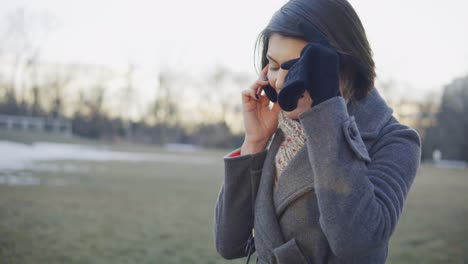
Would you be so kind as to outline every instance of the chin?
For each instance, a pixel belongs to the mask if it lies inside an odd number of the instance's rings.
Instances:
[[[299,118],[299,114],[297,113],[297,109],[290,112],[286,112],[285,110],[284,114],[286,117],[291,119],[298,120]]]

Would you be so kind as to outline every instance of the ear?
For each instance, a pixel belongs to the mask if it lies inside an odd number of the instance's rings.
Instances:
[[[285,62],[280,65],[282,66],[279,66],[283,69],[288,70],[301,58],[294,58],[296,59],[292,59]]]

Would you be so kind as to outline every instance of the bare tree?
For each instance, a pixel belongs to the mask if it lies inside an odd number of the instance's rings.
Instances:
[[[164,143],[168,141],[168,136],[169,126],[175,126],[179,124],[179,109],[175,99],[174,94],[171,90],[173,89],[174,77],[170,71],[165,71],[159,73],[159,80],[158,91],[150,109],[149,117],[150,121],[154,122],[158,128],[159,138],[159,143]]]
[[[243,83],[239,83],[240,80],[245,81],[245,79],[235,74],[227,68],[220,66],[216,66],[213,73],[206,78],[206,82],[202,83],[200,89],[199,89],[204,108],[199,108],[207,122],[226,122],[228,115],[239,110],[239,96]]]
[[[171,124],[175,124],[179,121],[178,114],[178,108],[174,97],[175,93],[173,91],[175,87],[173,87],[172,83],[174,79],[170,72],[162,72],[159,76],[159,85],[158,94],[155,101],[153,108],[156,122],[160,123]]]
[[[127,68],[125,75],[125,83],[121,90],[121,97],[120,108],[120,116],[122,120],[125,132],[125,138],[130,139],[132,131],[130,125],[130,118],[128,109],[132,107],[134,100],[135,91],[134,82],[134,77],[136,66],[132,63],[128,63]]]
[[[52,18],[49,16],[33,16],[23,8],[19,8],[7,16],[5,23],[5,31],[1,38],[0,42],[1,48],[0,59],[7,62],[11,67],[6,69],[8,72],[2,72],[4,84],[3,89],[4,99],[11,108],[16,108],[16,110],[12,109],[3,109],[9,112],[16,112],[20,111],[23,114],[27,114],[27,99],[30,86],[32,86],[32,97],[35,98],[39,97],[40,90],[36,88],[37,84],[29,85],[27,78],[30,71],[35,71],[37,67],[41,52],[42,44],[52,27]]]
[[[442,151],[442,156],[446,159],[458,159],[468,161],[468,139],[466,135],[468,134],[468,76],[456,79],[448,85],[444,87],[444,91],[441,100],[440,107],[438,111],[434,122],[435,126],[431,126],[426,129],[423,144],[423,150],[426,158],[430,156],[435,149]]]

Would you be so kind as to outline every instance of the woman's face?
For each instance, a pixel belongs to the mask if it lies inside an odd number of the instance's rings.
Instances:
[[[307,43],[305,40],[290,37],[286,37],[276,33],[274,33],[269,37],[267,56],[268,62],[268,71],[267,75],[271,86],[279,93],[279,92],[283,85],[285,77],[288,71],[280,68],[281,64],[289,60],[300,57],[300,53]],[[308,93],[306,92],[303,97],[299,99],[298,106],[296,109],[290,112],[283,111],[288,118],[294,119],[298,119],[299,114],[310,108],[312,102]]]

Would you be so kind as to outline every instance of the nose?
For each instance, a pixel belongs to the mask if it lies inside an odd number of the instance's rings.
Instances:
[[[281,89],[284,83],[285,77],[288,71],[289,70],[287,70],[280,68],[278,71],[275,81],[275,85],[274,87],[278,93],[280,89]]]

